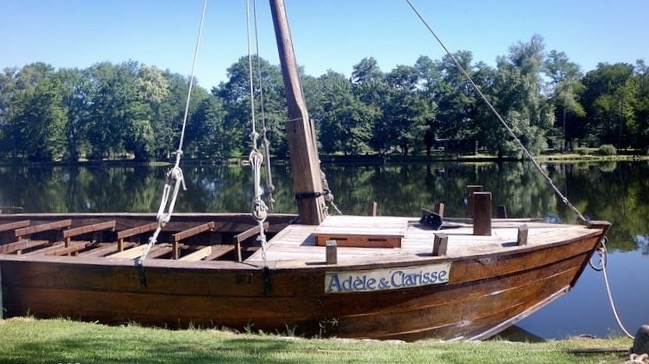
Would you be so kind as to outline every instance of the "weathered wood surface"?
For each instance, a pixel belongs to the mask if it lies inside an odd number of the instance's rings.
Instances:
[[[421,226],[416,218],[394,217],[329,217],[326,223],[334,227],[339,219],[345,229],[354,223],[362,229],[378,225],[384,229],[395,229],[403,233],[401,248],[355,248],[337,247],[337,264],[326,265],[326,247],[316,245],[315,225],[290,225],[269,239],[267,250],[269,273],[265,278],[260,250],[241,263],[231,260],[214,260],[232,253],[234,244],[208,244],[182,247],[180,260],[169,260],[171,243],[158,243],[151,251],[141,271],[131,261],[143,252],[145,244],[117,252],[117,242],[101,242],[90,247],[83,242],[73,242],[71,248],[83,247],[77,256],[55,256],[50,253],[65,251],[61,243],[44,242],[43,248],[24,255],[0,254],[5,306],[10,316],[29,313],[39,317],[65,316],[114,323],[136,321],[149,324],[226,326],[240,329],[252,323],[256,328],[270,331],[290,326],[302,334],[413,340],[429,336],[448,338],[481,338],[494,334],[563,294],[574,284],[600,239],[601,229],[591,229],[581,226],[554,225],[516,220],[494,221],[492,236],[473,236],[471,225],[442,231],[448,236],[446,256],[433,256],[432,251],[436,231]],[[326,272],[352,272],[369,269],[393,270],[421,267],[440,262],[451,262],[448,283],[388,291],[327,294],[324,285]],[[166,232],[168,238],[201,222],[186,220]],[[528,244],[521,246],[517,244],[519,226],[528,226]],[[144,225],[142,220],[132,223],[116,218],[118,228],[127,229]],[[73,221],[74,227],[102,222],[95,218],[82,222]],[[241,226],[246,222],[219,221],[224,226]],[[146,276],[146,286],[142,285],[142,273]],[[264,283],[267,278],[271,282],[269,290]],[[230,239],[246,229],[230,234]],[[207,234],[221,234],[217,229]]]

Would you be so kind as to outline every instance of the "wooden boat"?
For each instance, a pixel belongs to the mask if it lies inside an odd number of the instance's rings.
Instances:
[[[572,289],[611,224],[593,221],[587,225],[549,224],[528,219],[491,219],[490,194],[473,191],[468,195],[471,218],[441,220],[441,210],[418,217],[356,216],[326,216],[322,208],[325,194],[320,177],[313,130],[302,98],[282,1],[271,0],[289,107],[287,127],[293,177],[300,215],[269,214],[262,219],[245,214],[176,214],[161,226],[159,215],[126,213],[83,214],[21,213],[0,215],[0,258],[1,302],[8,316],[66,317],[107,323],[136,322],[153,325],[218,327],[287,332],[310,336],[416,340],[427,336],[449,339],[481,339],[492,336]],[[147,249],[150,236],[160,226],[160,232],[145,261],[138,260]],[[264,246],[256,239],[263,227],[269,240]]]

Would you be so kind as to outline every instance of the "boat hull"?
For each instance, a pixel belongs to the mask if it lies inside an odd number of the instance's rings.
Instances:
[[[323,262],[289,266],[272,262],[266,267],[253,261],[185,261],[165,259],[147,259],[141,268],[134,260],[99,257],[0,254],[3,305],[8,316],[64,317],[113,324],[128,322],[175,327],[199,326],[270,332],[287,332],[310,336],[414,340],[430,337],[449,339],[483,339],[495,334],[568,291],[576,282],[602,237],[605,229],[594,229],[588,234],[551,244],[461,256],[425,256],[415,261],[395,260],[382,262],[328,265]],[[451,265],[447,280],[439,284],[430,284],[401,288],[340,292],[327,292],[327,274],[356,275],[363,271],[382,272],[424,269],[432,265]]]

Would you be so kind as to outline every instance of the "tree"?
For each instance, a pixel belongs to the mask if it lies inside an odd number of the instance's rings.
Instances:
[[[555,106],[557,113],[556,118],[561,121],[563,141],[563,146],[561,149],[572,150],[572,140],[578,136],[579,129],[575,122],[566,124],[576,118],[582,118],[586,115],[583,106],[579,103],[578,96],[584,91],[585,87],[580,80],[583,76],[579,66],[575,63],[570,61],[564,52],[558,52],[552,49],[544,62],[546,74],[550,77],[550,89],[551,101]]]
[[[228,139],[232,143],[228,147],[230,156],[242,155],[251,149],[251,143],[250,139],[252,119],[250,103],[250,74],[247,56],[241,58],[228,69],[228,80],[212,90],[212,94],[222,99],[228,112],[225,118],[225,129],[230,134]],[[286,104],[284,96],[282,77],[279,67],[271,64],[260,57],[253,66],[258,68],[254,70],[252,82],[254,89],[256,121],[260,121],[256,126],[257,133],[261,132],[261,117],[265,118],[267,127],[275,153],[283,154],[289,152],[285,136],[283,121],[286,119]],[[264,114],[261,113],[260,84],[263,88],[263,98]]]
[[[604,63],[600,63],[595,70],[588,72],[583,79],[586,89],[582,95],[581,101],[586,111],[586,119],[590,144],[612,144],[619,148],[628,147],[632,142],[632,132],[635,128],[634,103],[636,99],[637,86],[633,77],[634,73],[633,65],[625,63],[618,63],[611,65]]]
[[[364,104],[354,95],[350,81],[342,74],[330,71],[318,79],[322,93],[322,97],[319,108],[314,110],[311,114],[319,125],[320,141],[324,152],[331,154],[342,151],[345,155],[352,154],[362,154],[370,151],[368,144],[371,134],[372,109]]]
[[[66,109],[65,110],[61,91],[62,87],[60,79],[54,76],[52,67],[42,67],[40,63],[33,67],[27,66],[20,72],[25,71],[23,75],[19,72],[18,80],[25,75],[29,82],[18,83],[22,89],[14,95],[13,104],[15,108],[12,116],[13,130],[15,134],[15,148],[23,156],[32,160],[45,161],[60,160],[65,153],[66,146],[65,139]]]
[[[554,112],[553,107],[541,94],[542,86],[541,77],[544,55],[543,39],[536,34],[528,43],[519,42],[510,47],[509,56],[499,58],[493,81],[486,90],[493,105],[502,116],[514,133],[531,154],[537,154],[541,152],[547,147],[546,130],[554,124]],[[490,110],[483,106],[479,113],[480,136],[489,150],[497,154],[500,159],[506,155],[520,157],[523,153]]]

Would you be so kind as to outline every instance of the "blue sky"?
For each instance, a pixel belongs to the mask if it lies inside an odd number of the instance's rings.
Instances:
[[[102,61],[119,63],[130,59],[186,75],[190,72],[202,0],[0,0],[0,69],[41,61],[57,67],[87,67]],[[635,62],[638,58],[649,62],[649,0],[536,0],[412,0],[428,22],[452,51],[468,50],[473,53],[475,62],[482,61],[493,66],[497,57],[507,54],[509,46],[520,41],[529,41],[534,33],[544,37],[547,51],[555,49],[564,52],[585,71],[593,70],[599,62]],[[375,57],[383,71],[387,72],[399,64],[412,65],[421,54],[440,60],[443,52],[403,0],[286,0],[298,61],[309,75],[318,76],[331,69],[349,76],[354,65],[367,56]],[[226,69],[247,52],[244,0],[210,0],[196,73],[200,85],[209,88],[226,79]],[[278,64],[267,0],[258,0],[260,36],[260,55],[273,63]]]

